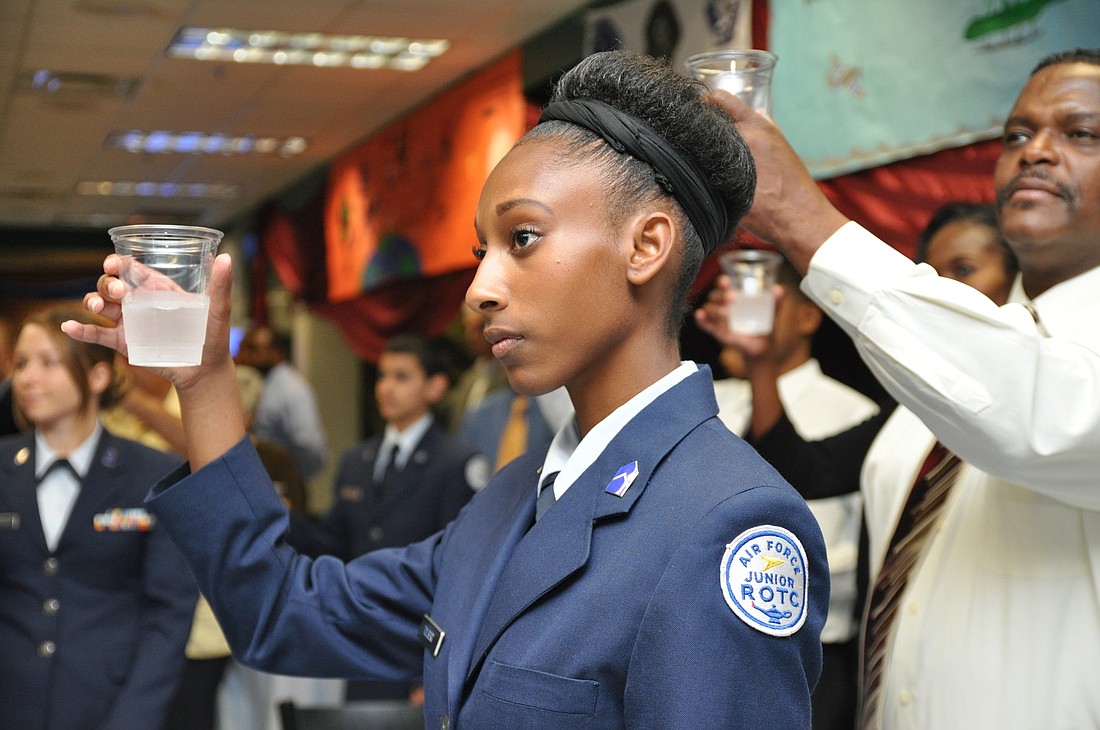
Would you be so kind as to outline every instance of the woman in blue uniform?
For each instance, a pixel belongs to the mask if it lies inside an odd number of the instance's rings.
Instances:
[[[226,338],[229,315],[229,260],[220,256],[215,266],[209,331],[203,366],[170,372],[180,393],[192,473],[177,472],[157,487],[150,503],[186,554],[241,661],[271,671],[396,680],[423,670],[426,725],[444,728],[653,728],[810,727],[809,695],[821,669],[819,635],[827,610],[828,582],[822,538],[805,503],[786,482],[718,421],[710,371],[679,358],[678,335],[688,289],[704,257],[725,242],[752,201],[755,173],[751,156],[729,119],[702,94],[701,87],[654,59],[615,52],[594,55],[563,76],[539,124],[506,155],[485,184],[476,214],[479,267],[465,302],[485,317],[484,333],[517,392],[533,396],[566,386],[576,413],[544,453],[529,453],[504,467],[445,530],[410,547],[372,552],[351,562],[299,556],[284,543],[287,521],[225,395],[234,391]],[[86,306],[120,320],[117,262],[109,257],[97,292],[86,297]],[[118,331],[65,324],[69,335],[125,348]]]
[[[122,395],[112,349],[74,341],[61,333],[60,324],[68,319],[92,324],[103,320],[75,306],[44,310],[30,316],[19,331],[14,350],[13,390],[17,414],[33,431],[0,440],[0,648],[0,723],[5,727],[44,730],[144,730],[160,726],[184,661],[184,649],[196,596],[195,584],[175,547],[142,503],[147,490],[179,459],[112,435],[99,424],[98,413]]]

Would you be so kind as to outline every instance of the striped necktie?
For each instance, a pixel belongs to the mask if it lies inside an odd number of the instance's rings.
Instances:
[[[495,467],[497,471],[511,461],[523,454],[527,448],[528,431],[526,417],[528,402],[526,397],[516,394],[512,400],[509,413],[509,417],[504,426],[498,444]]]
[[[881,726],[880,710],[885,689],[885,678],[893,627],[909,578],[928,544],[948,495],[962,465],[961,460],[937,442],[927,458],[906,502],[870,596],[864,627],[861,663],[861,703],[859,729],[868,730]]]

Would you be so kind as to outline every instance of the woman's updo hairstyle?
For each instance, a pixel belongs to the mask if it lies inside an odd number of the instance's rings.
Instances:
[[[596,100],[644,122],[699,173],[724,205],[729,232],[751,207],[757,179],[753,157],[728,114],[705,98],[706,87],[672,68],[663,60],[623,51],[609,51],[588,56],[558,80],[549,103],[570,100]],[[659,199],[674,203],[674,213],[678,213],[685,240],[683,263],[673,295],[677,303],[669,324],[677,333],[685,312],[686,296],[707,251],[679,200],[668,192],[652,165],[617,151],[595,132],[572,123],[553,119],[539,124],[524,139],[533,140],[553,136],[565,140],[577,164],[598,164],[606,173],[612,223],[617,225],[641,205]]]

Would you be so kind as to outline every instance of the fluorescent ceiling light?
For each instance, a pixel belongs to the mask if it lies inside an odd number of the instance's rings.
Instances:
[[[449,41],[441,39],[415,39],[372,36],[332,35],[317,33],[291,33],[276,31],[255,31],[185,27],[178,32],[167,52],[171,57],[244,63],[265,63],[281,65],[305,65],[319,67],[348,67],[362,69],[376,69],[387,68],[406,71],[418,70],[449,48]]]
[[[190,131],[185,132],[128,130],[111,132],[103,143],[106,148],[126,150],[135,153],[220,154],[225,155],[248,154],[277,154],[283,157],[292,157],[302,153],[309,144],[301,137],[289,137],[283,138],[254,135],[231,135]]]
[[[17,80],[18,87],[22,90],[58,94],[95,94],[122,97],[126,97],[133,93],[140,81],[134,77],[92,73],[54,71],[46,69],[20,71]]]
[[[180,183],[145,181],[83,181],[76,184],[76,192],[81,195],[123,197],[205,199],[228,200],[236,198],[240,192],[238,186],[224,183]]]

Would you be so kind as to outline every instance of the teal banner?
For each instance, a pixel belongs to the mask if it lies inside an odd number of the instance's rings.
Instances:
[[[1073,47],[1100,47],[1100,0],[792,0],[773,0],[770,4],[769,48],[780,57],[773,78],[773,116],[816,178],[822,179],[999,136],[1003,122],[1033,66],[1048,53]]]

